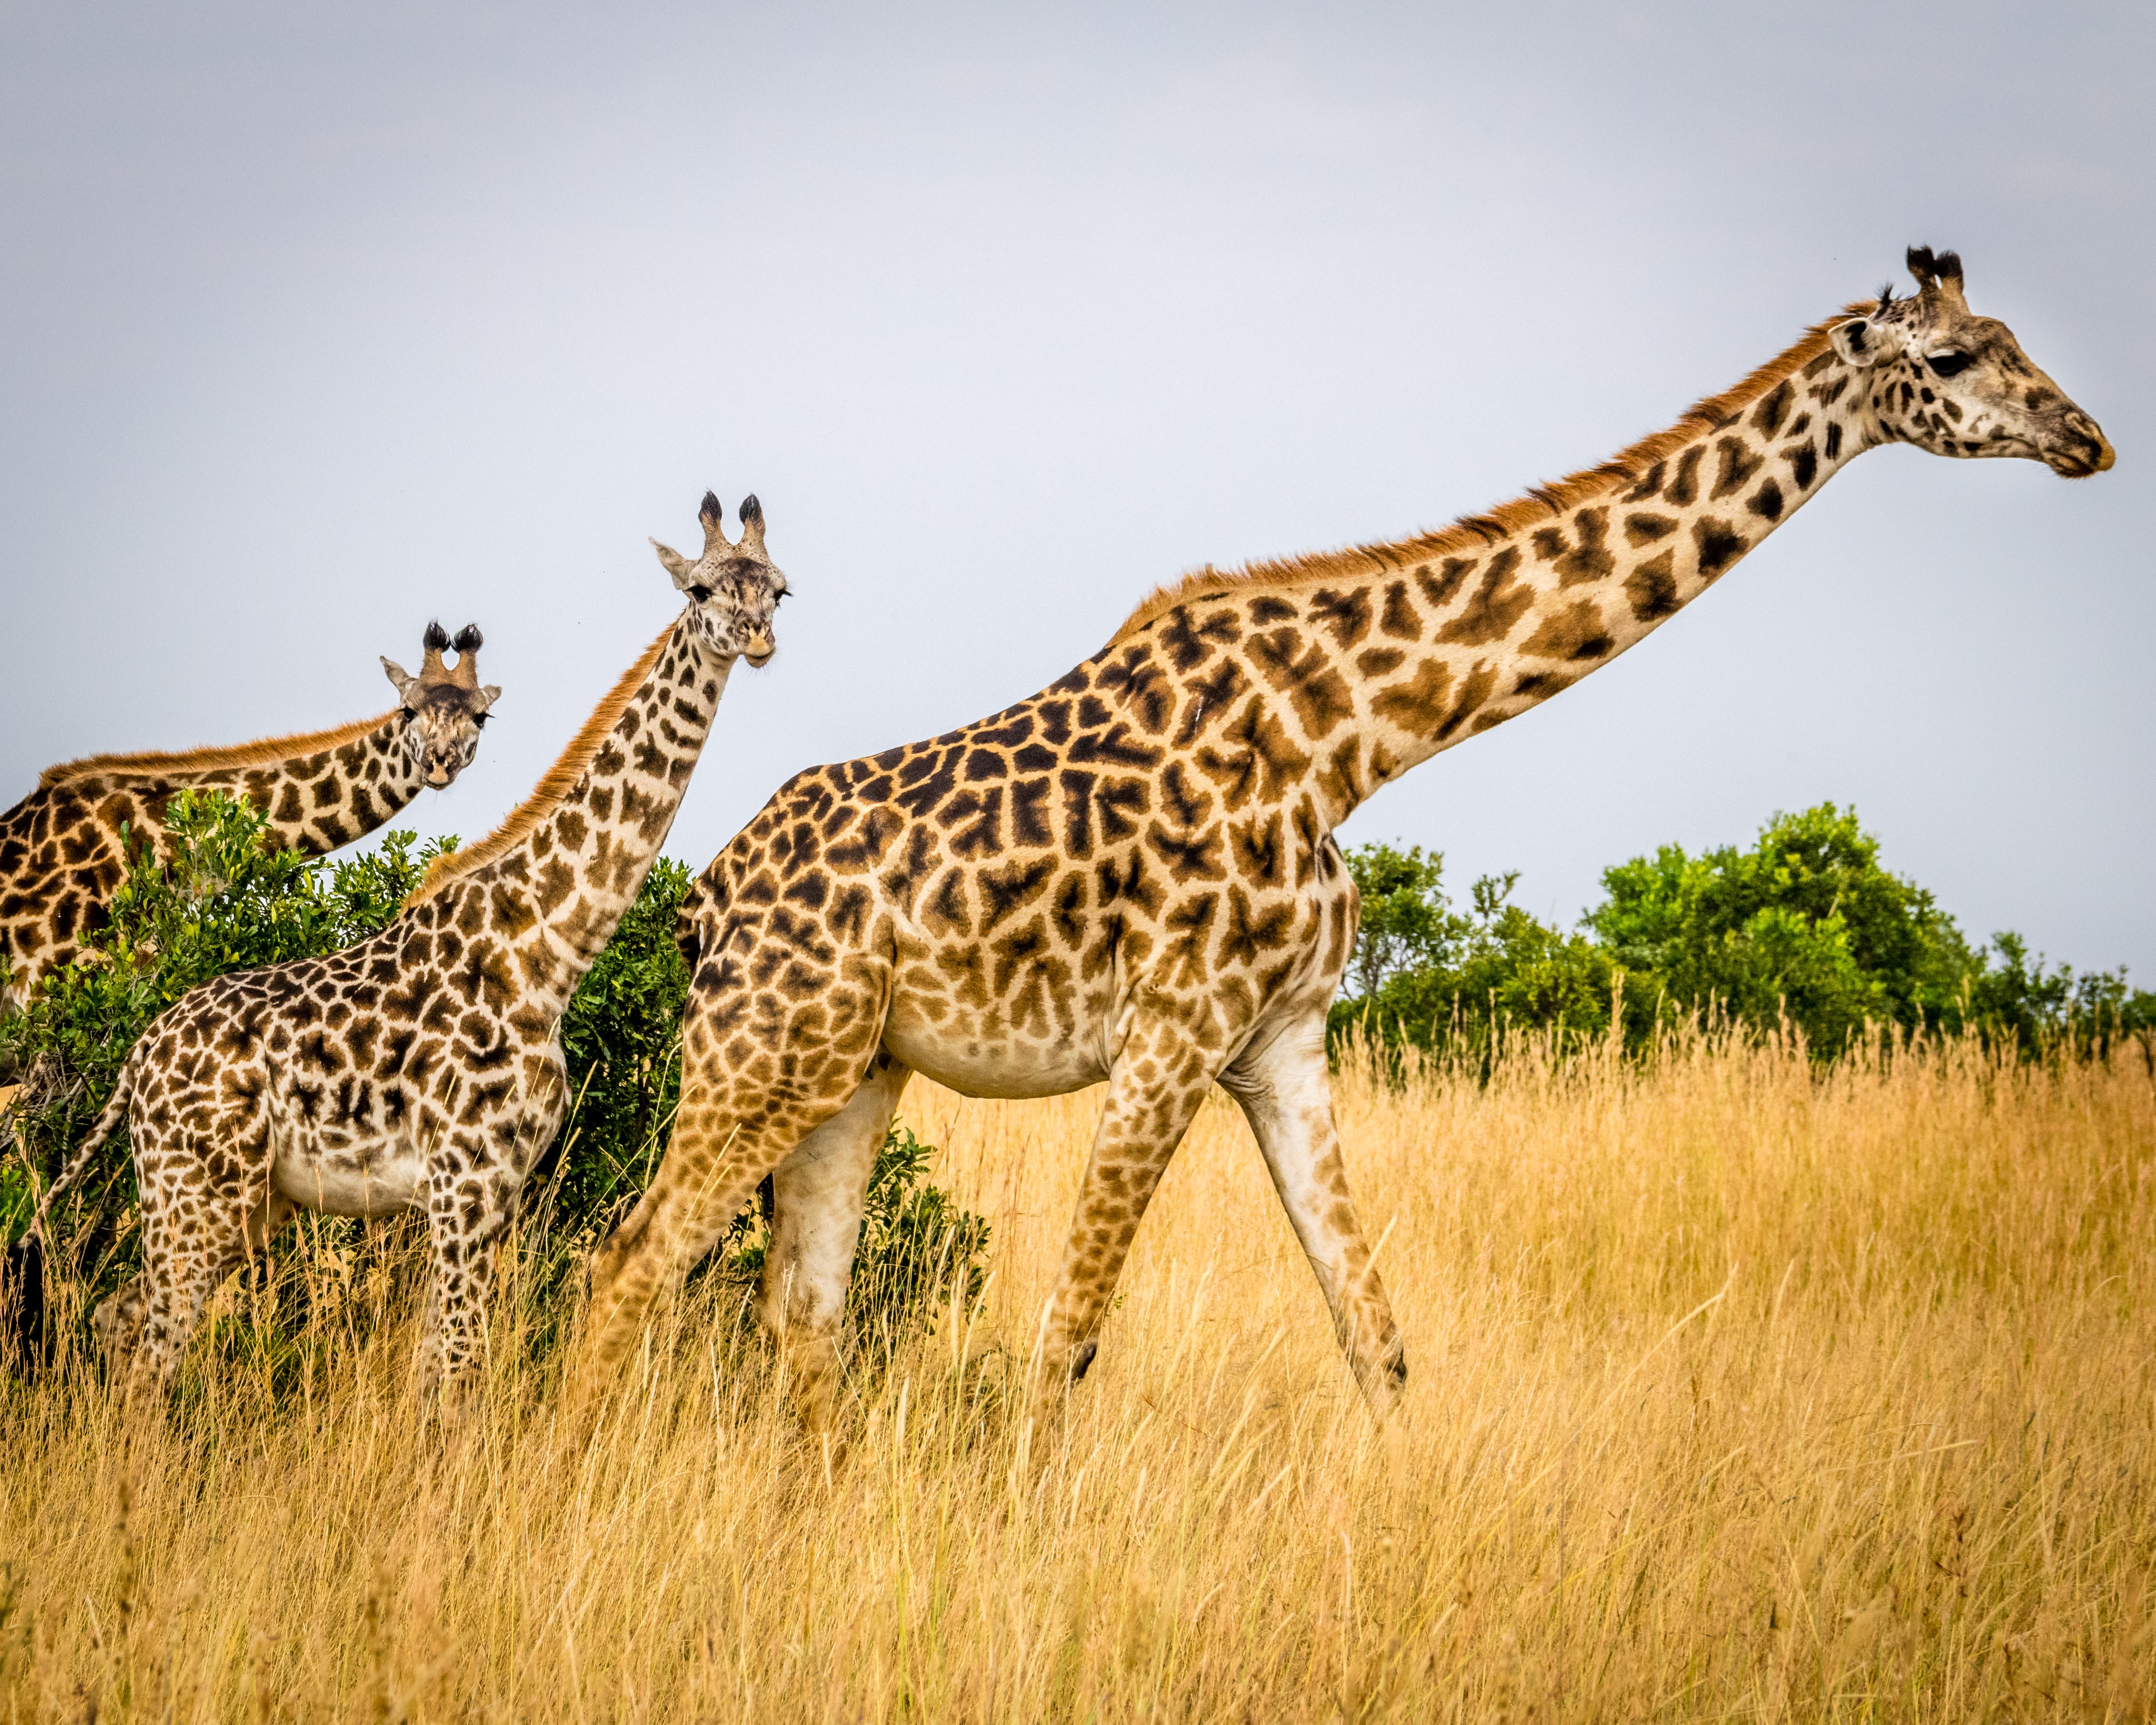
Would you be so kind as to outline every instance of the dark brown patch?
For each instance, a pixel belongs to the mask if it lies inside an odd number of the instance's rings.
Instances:
[[[1412,572],[1419,589],[1430,604],[1439,608],[1449,604],[1481,561],[1478,557],[1450,557],[1441,561],[1438,573],[1433,578],[1426,565],[1417,567]]]
[[[1608,511],[1600,507],[1579,511],[1572,519],[1573,539],[1568,542],[1563,530],[1550,527],[1537,531],[1532,537],[1539,558],[1552,562],[1558,573],[1562,588],[1601,580],[1611,573],[1615,564],[1608,547]]]
[[[981,870],[977,875],[983,906],[980,932],[988,933],[1044,892],[1059,865],[1056,858],[1049,855],[1025,863],[1012,863],[996,868]]]
[[[1216,880],[1225,877],[1221,856],[1224,836],[1221,828],[1215,824],[1194,834],[1172,833],[1158,821],[1148,829],[1145,841],[1167,869],[1171,879],[1180,884],[1193,880]]]
[[[1537,657],[1568,660],[1593,660],[1605,656],[1615,644],[1604,624],[1600,608],[1593,600],[1583,598],[1569,606],[1550,614],[1522,646],[1522,652]]]
[[[1284,880],[1286,861],[1283,843],[1283,823],[1278,809],[1255,812],[1247,821],[1229,823],[1229,833],[1230,857],[1238,875],[1254,885],[1265,887],[1278,886]]]
[[[1220,734],[1220,747],[1201,747],[1194,757],[1195,763],[1221,792],[1224,807],[1233,812],[1255,795],[1265,802],[1276,801],[1310,767],[1310,758],[1292,742],[1279,719],[1270,711],[1262,696],[1255,696]]]
[[[1738,490],[1762,468],[1765,458],[1739,437],[1723,437],[1717,444],[1721,457],[1717,477],[1709,501],[1723,499]]]
[[[1753,412],[1751,424],[1769,439],[1777,435],[1788,414],[1794,398],[1794,386],[1786,377],[1763,397]]]
[[[1343,651],[1354,646],[1369,633],[1372,624],[1372,607],[1368,590],[1360,588],[1342,589],[1318,588],[1312,596],[1308,614],[1310,623],[1331,633],[1336,648]]]
[[[1692,445],[1681,452],[1678,459],[1676,471],[1663,494],[1668,503],[1679,507],[1688,507],[1698,499],[1697,475],[1699,467],[1706,452],[1704,445]]]
[[[1157,637],[1170,665],[1178,673],[1186,673],[1199,666],[1220,647],[1240,639],[1240,624],[1232,613],[1224,608],[1213,610],[1199,620],[1194,620],[1188,607],[1178,607],[1162,620]]]
[[[1670,548],[1640,563],[1625,580],[1625,588],[1636,619],[1650,624],[1673,614],[1681,607],[1674,572],[1674,548]]]
[[[1486,661],[1478,661],[1473,669],[1461,680],[1459,692],[1448,715],[1437,728],[1436,739],[1440,742],[1449,739],[1490,697],[1496,686],[1497,674],[1496,668]]]
[[[1749,547],[1750,542],[1727,522],[1710,516],[1694,523],[1693,534],[1697,548],[1699,573],[1711,581],[1740,558]]]
[[[1224,963],[1243,966],[1255,965],[1264,954],[1278,952],[1287,947],[1293,933],[1297,907],[1291,899],[1276,896],[1261,911],[1240,886],[1231,886],[1228,891],[1228,915],[1222,935],[1220,957]]]
[[[1382,633],[1394,639],[1414,642],[1422,639],[1423,626],[1420,616],[1408,599],[1406,583],[1398,580],[1387,583],[1384,603],[1379,619],[1379,628]]]
[[[1440,629],[1437,639],[1441,642],[1474,645],[1483,644],[1506,638],[1533,601],[1532,590],[1512,578],[1522,558],[1517,547],[1507,547],[1493,556],[1478,588],[1457,615]]]
[[[1372,702],[1374,713],[1414,736],[1435,736],[1452,681],[1451,671],[1443,661],[1434,658],[1420,660],[1407,681],[1378,691]]]
[[[1247,639],[1245,648],[1256,668],[1274,690],[1286,694],[1308,737],[1322,738],[1353,715],[1352,693],[1323,647],[1313,641],[1306,644],[1298,630],[1283,629]]]

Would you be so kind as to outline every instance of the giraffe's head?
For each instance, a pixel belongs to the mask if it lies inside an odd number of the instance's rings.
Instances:
[[[2029,360],[2010,331],[1997,320],[1973,315],[1965,302],[1962,264],[1957,254],[1920,247],[1909,249],[1906,262],[1921,287],[1917,297],[1897,300],[1885,290],[1872,313],[1836,325],[1830,336],[1839,357],[1864,372],[1882,437],[1954,457],[2016,457],[2041,459],[2062,476],[2085,477],[2112,467],[2115,454],[2098,425]]]
[[[724,658],[743,658],[752,664],[767,664],[779,648],[772,633],[772,614],[787,593],[787,579],[763,549],[763,507],[752,493],[742,499],[742,543],[726,543],[726,515],[715,491],[706,491],[696,519],[703,521],[703,556],[690,562],[671,546],[651,541],[675,585],[688,594],[688,607],[704,645]]]
[[[404,742],[412,768],[433,788],[446,788],[475,755],[480,731],[500,691],[498,685],[480,685],[477,680],[476,654],[484,641],[477,625],[470,624],[452,639],[438,622],[430,623],[423,639],[424,655],[421,672],[415,677],[384,656],[381,663],[401,698],[405,721]],[[459,655],[454,666],[444,667],[442,655],[446,648]]]
[[[762,667],[774,654],[773,613],[788,589],[785,576],[770,561],[765,551],[763,516],[754,495],[745,497],[738,509],[743,531],[739,543],[730,543],[724,535],[722,507],[713,492],[706,491],[699,512],[706,542],[702,556],[694,562],[654,539],[651,542],[677,588],[687,595],[701,638],[711,650],[725,658],[746,657],[752,666]]]

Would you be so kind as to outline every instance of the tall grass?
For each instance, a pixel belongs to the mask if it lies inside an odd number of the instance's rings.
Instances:
[[[408,1396],[409,1252],[300,1253],[284,1279],[235,1283],[167,1413],[121,1421],[80,1361],[0,1404],[0,1677],[8,1717],[223,1718],[2147,1718],[2156,1644],[2156,1081],[2139,1046],[2095,1062],[2022,1063],[1961,1044],[1862,1053],[1820,1072],[1796,1049],[1690,1039],[1643,1065],[1512,1046],[1486,1085],[1434,1066],[1393,1087],[1352,1060],[1335,1088],[1359,1204],[1407,1333],[1412,1378],[1402,1414],[1380,1429],[1363,1411],[1240,1116],[1209,1103],[1147,1219],[1095,1368],[1055,1432],[1017,1419],[1024,1350],[1052,1281],[1097,1101],[972,1102],[916,1082],[906,1118],[944,1153],[934,1178],[995,1225],[988,1297],[861,1379],[835,1468],[797,1435],[769,1351],[737,1322],[739,1290],[710,1282],[674,1307],[595,1435],[566,1435],[528,1340],[545,1322],[513,1266],[483,1409],[451,1431],[424,1428]]]

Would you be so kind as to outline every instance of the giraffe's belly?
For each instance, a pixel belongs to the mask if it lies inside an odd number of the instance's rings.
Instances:
[[[1021,1040],[980,1038],[940,1027],[903,1024],[895,1019],[886,1026],[882,1045],[895,1059],[937,1082],[968,1096],[1011,1099],[1064,1095],[1101,1081],[1108,1076],[1097,1049],[1075,1042],[1029,1044]]]
[[[425,1187],[426,1159],[409,1141],[383,1139],[358,1142],[332,1149],[292,1147],[280,1150],[272,1165],[272,1184],[280,1194],[302,1206],[329,1214],[356,1217],[378,1217],[418,1204]]]

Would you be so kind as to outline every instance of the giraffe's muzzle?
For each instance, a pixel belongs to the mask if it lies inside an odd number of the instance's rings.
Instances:
[[[2061,476],[2080,478],[2109,470],[2115,465],[2115,450],[2096,423],[2084,414],[2077,414],[2068,424],[2061,438],[2045,453],[2046,464]]]

